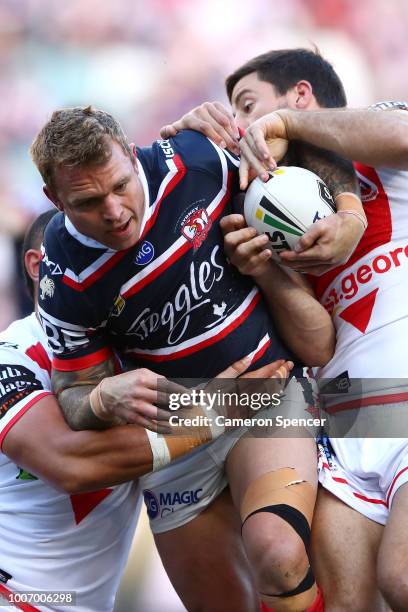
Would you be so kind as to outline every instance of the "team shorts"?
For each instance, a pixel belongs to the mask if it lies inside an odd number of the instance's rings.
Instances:
[[[139,480],[153,533],[162,533],[184,525],[200,514],[223,490],[228,485],[225,470],[225,464],[228,454],[243,435],[250,434],[248,426],[229,431],[210,443],[196,449],[162,469],[144,476]],[[302,380],[302,385],[293,377],[286,387],[279,410],[279,414],[297,416],[301,413],[313,421],[309,399],[313,397],[309,387],[310,379]],[[258,414],[260,420],[272,415],[270,410],[264,410]],[[318,433],[314,431],[308,434],[312,436]]]
[[[345,503],[373,521],[385,525],[387,521],[394,497],[399,488],[408,481],[408,438],[361,438],[350,437],[340,438],[322,436],[318,441],[318,457],[319,481],[322,486]],[[408,406],[404,404],[386,404],[388,414],[393,410],[398,411],[402,409],[407,410]],[[364,408],[364,419],[370,419],[370,409],[379,409],[377,406]]]

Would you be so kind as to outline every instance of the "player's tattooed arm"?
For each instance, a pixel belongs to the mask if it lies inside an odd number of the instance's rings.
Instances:
[[[185,388],[146,368],[138,368],[115,375],[115,359],[111,358],[97,365],[74,372],[64,372],[53,370],[52,375],[53,388],[68,424],[73,430],[92,429],[101,429],[127,423],[137,425],[164,434],[169,428],[168,422],[171,414],[168,409],[169,394],[185,392]]]
[[[75,430],[92,429],[102,430],[114,426],[114,421],[104,421],[98,418],[91,409],[90,400],[90,394],[93,389],[101,380],[114,375],[114,364],[113,357],[91,367],[76,371],[66,371],[52,370],[52,384],[54,392],[57,397],[65,418],[70,427]]]
[[[352,162],[331,151],[300,141],[292,141],[293,153],[297,161],[297,165],[301,166],[308,169],[318,175],[326,184],[334,198],[342,193],[352,193],[359,197],[359,187],[357,177]]]

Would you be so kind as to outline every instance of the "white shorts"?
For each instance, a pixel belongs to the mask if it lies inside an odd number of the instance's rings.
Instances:
[[[400,487],[408,481],[408,439],[386,438],[332,438],[328,440],[324,438],[318,442],[318,455],[319,481],[321,485],[345,503],[373,521],[385,525],[390,511],[395,494]]]
[[[227,485],[224,466],[227,455],[240,437],[235,431],[224,435],[210,443],[198,448],[170,464],[169,466],[140,478],[140,483],[150,522],[152,533],[160,533],[168,531],[187,523],[192,520],[210,504],[222,491]]]
[[[204,446],[198,448],[162,469],[140,478],[140,483],[148,513],[151,528],[153,533],[162,533],[184,525],[200,514],[222,491],[228,485],[225,470],[225,461],[230,451],[243,435],[248,432],[248,427],[242,427],[224,434],[217,439]],[[310,406],[306,400],[305,384],[301,385],[292,378],[287,387],[279,409],[280,414],[311,417],[309,410]],[[265,418],[270,410],[265,410],[259,413],[259,418]]]

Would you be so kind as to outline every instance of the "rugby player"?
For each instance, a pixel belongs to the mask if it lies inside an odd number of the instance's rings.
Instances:
[[[52,290],[40,297],[39,313],[53,349],[53,385],[68,421],[76,428],[110,425],[114,416],[127,418],[126,408],[105,391],[103,379],[111,374],[114,363],[113,347],[119,352],[126,367],[144,367],[132,373],[136,384],[129,389],[143,414],[152,417],[154,383],[146,384],[146,369],[151,380],[159,374],[209,378],[234,355],[248,358],[259,367],[274,356],[290,357],[275,330],[259,291],[251,280],[238,274],[224,256],[219,221],[230,210],[231,198],[238,190],[238,160],[199,134],[186,131],[169,140],[135,152],[111,116],[87,107],[56,111],[32,144],[32,156],[44,179],[46,194],[65,215],[56,216],[47,229],[41,282],[53,281]],[[308,561],[308,542],[316,488],[315,449],[313,439],[243,438],[228,436],[203,451],[196,451],[195,462],[202,467],[202,480],[182,461],[171,473],[176,487],[181,475],[194,479],[201,491],[203,503],[186,509],[189,522],[225,487],[223,461],[231,448],[229,478],[232,494],[244,524],[243,537],[262,599],[277,609],[307,609],[318,596]],[[280,331],[291,340],[297,356],[310,364],[327,362],[333,347],[333,329],[327,312],[277,268],[272,299],[286,309],[286,321]],[[224,599],[212,601],[209,586],[220,584],[220,568],[229,564],[228,550],[219,546],[216,559],[192,586],[186,573],[174,583],[189,609],[196,607],[215,610],[231,604],[231,592],[224,590]],[[205,544],[203,526],[187,539],[181,528],[174,530],[159,551],[173,562],[175,546],[192,560]],[[180,524],[171,503],[163,509],[155,503],[162,498],[149,486],[147,496],[160,532]],[[300,412],[307,408],[301,386],[293,378],[286,390],[282,409],[297,405]],[[353,173],[342,167],[346,192],[355,189]],[[156,472],[152,487],[169,486],[168,479]],[[50,279],[49,261],[59,264],[62,274]],[[236,610],[252,609],[245,602],[237,603]],[[156,467],[163,467],[162,457],[158,454]]]
[[[34,311],[30,316],[14,322],[0,336],[1,383],[0,388],[0,494],[2,501],[0,512],[0,595],[16,608],[28,611],[85,609],[103,611],[112,611],[115,596],[127,559],[140,509],[141,497],[137,478],[152,469],[152,451],[147,433],[142,427],[121,426],[103,431],[72,431],[64,420],[51,387],[51,353],[37,316]],[[42,257],[40,249],[44,228],[57,211],[53,210],[40,215],[28,231],[23,246],[23,263],[25,275],[32,298],[37,306],[39,264]],[[241,565],[246,562],[243,553],[236,545],[235,554]],[[105,383],[109,390],[112,379],[106,378]],[[239,371],[243,371],[242,364],[234,364]],[[228,370],[227,375],[234,376],[233,371]],[[236,588],[240,592],[239,580]]]
[[[408,118],[405,103],[382,103],[370,109],[315,110],[329,106],[321,91],[333,94],[332,82],[320,79],[322,72],[316,68],[325,61],[314,52],[302,49],[272,51],[249,61],[227,78],[227,89],[237,124],[248,131],[242,146],[252,164],[257,158],[260,175],[265,171],[264,163],[272,162],[264,140],[298,139],[339,152],[360,162],[355,164],[359,177],[368,228],[348,263],[329,270],[342,236],[334,237],[334,242],[320,243],[313,227],[300,241],[299,252],[288,252],[281,255],[286,264],[297,270],[325,273],[312,281],[318,298],[333,316],[338,340],[334,357],[320,372],[320,377],[327,379],[370,378],[363,398],[353,394],[353,384],[348,390],[348,398],[323,397],[331,412],[352,410],[354,406],[364,406],[369,420],[386,411],[391,414],[404,408],[407,397],[406,387],[394,388],[408,376],[403,342],[408,324],[406,305],[406,196],[408,184]],[[324,488],[319,494],[313,532],[315,546],[314,567],[325,594],[326,610],[374,610],[381,607],[377,584],[392,610],[406,610],[408,606],[408,581],[401,569],[408,558],[408,544],[404,529],[407,501],[407,439],[378,439],[334,438],[328,444],[323,441],[320,447],[320,481]],[[270,257],[259,238],[254,239],[241,218],[226,219],[227,249],[231,260],[245,273],[258,272]],[[231,114],[220,106],[206,104],[164,130],[164,136],[186,127],[200,129],[218,141],[235,138],[236,128]],[[345,100],[336,102],[338,106],[345,106]]]

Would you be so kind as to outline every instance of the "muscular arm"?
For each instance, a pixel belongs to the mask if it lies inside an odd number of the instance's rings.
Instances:
[[[132,480],[152,470],[152,453],[146,432],[143,428],[135,426],[122,426],[104,431],[89,431],[75,432],[70,429],[63,419],[55,397],[47,396],[39,401],[19,419],[7,434],[4,440],[2,450],[13,462],[57,488],[72,493],[101,488]]]
[[[357,179],[352,162],[339,155],[329,150],[320,148],[305,142],[297,141],[293,143],[296,165],[306,168],[319,176],[326,184],[334,198],[345,192],[350,192],[359,196],[359,188]]]
[[[288,139],[302,140],[314,145],[330,150],[344,157],[364,163],[371,166],[383,166],[408,170],[408,112],[396,110],[390,111],[381,110],[375,113],[372,109],[331,109],[305,112],[285,109],[276,111],[285,123]]]
[[[273,262],[269,262],[270,266],[269,272],[256,277],[256,282],[261,289],[280,334],[286,344],[306,365],[315,366],[323,366],[333,357],[335,346],[335,331],[330,315],[316,299],[306,280],[299,274],[290,270],[284,269]]]
[[[70,427],[75,430],[92,429],[100,430],[112,427],[113,422],[104,421],[96,417],[91,408],[89,400],[89,395],[92,390],[103,378],[112,376],[114,373],[114,360],[111,358],[97,365],[77,371],[62,371],[53,369],[51,378],[53,390],[57,397],[65,418]]]
[[[179,385],[170,381],[166,381],[166,392],[163,391],[165,378],[146,368],[141,368],[114,375],[115,366],[113,357],[93,366],[75,371],[68,371],[52,370],[52,385],[66,419],[71,428],[75,430],[92,429],[102,430],[120,424],[127,423],[136,424],[153,431],[166,432],[169,417],[168,406],[169,393],[177,393],[186,391]],[[90,394],[100,382],[99,397],[103,405],[103,411],[97,410],[97,417],[91,408]]]

